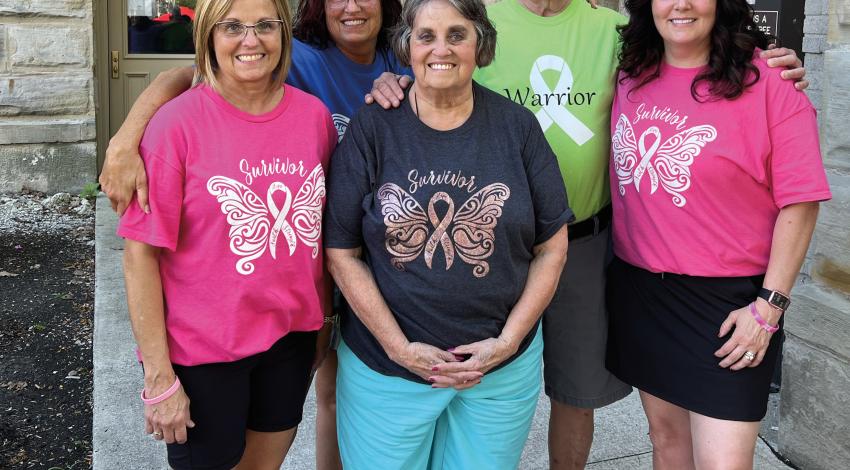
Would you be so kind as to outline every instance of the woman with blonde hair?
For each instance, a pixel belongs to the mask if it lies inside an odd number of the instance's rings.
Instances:
[[[323,266],[321,242],[325,171],[338,136],[328,111],[319,100],[283,83],[289,67],[292,37],[289,11],[285,0],[201,0],[198,4],[194,35],[197,50],[194,87],[160,108],[148,125],[140,147],[150,188],[148,212],[131,203],[120,222],[117,234],[125,238],[125,273],[130,316],[144,370],[145,428],[155,439],[167,442],[169,465],[177,469],[279,468],[292,442],[313,371],[327,348],[329,285]]]

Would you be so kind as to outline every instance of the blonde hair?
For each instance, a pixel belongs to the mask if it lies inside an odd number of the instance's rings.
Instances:
[[[213,43],[213,35],[216,23],[222,20],[231,8],[235,0],[199,0],[196,5],[193,29],[193,37],[196,53],[193,86],[204,82],[216,90],[218,86],[215,73],[218,69]],[[287,0],[270,0],[276,9],[279,19],[283,21],[281,28],[281,53],[280,60],[273,73],[272,84],[276,86],[281,86],[287,76],[291,61],[291,46],[293,38],[292,31],[291,15]]]

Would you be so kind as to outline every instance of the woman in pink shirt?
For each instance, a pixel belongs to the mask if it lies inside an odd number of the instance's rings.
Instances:
[[[329,331],[324,313],[329,299],[329,279],[324,270],[321,243],[326,167],[338,136],[328,111],[318,99],[283,83],[289,67],[292,36],[289,11],[286,0],[200,0],[197,5],[194,38],[197,48],[194,87],[160,108],[148,125],[140,148],[149,182],[149,212],[132,203],[121,218],[117,234],[125,238],[125,273],[130,316],[144,370],[145,431],[166,442],[170,467],[179,469],[279,468],[294,437],[312,373],[326,349]]]
[[[612,110],[612,161],[610,167],[613,207],[615,260],[610,268],[607,287],[610,318],[608,366],[619,378],[639,389],[650,428],[655,469],[721,468],[752,468],[759,422],[765,414],[769,384],[780,347],[781,320],[813,232],[819,202],[831,197],[821,160],[814,109],[808,99],[758,57],[758,49],[766,47],[767,38],[759,34],[745,0],[627,0],[630,22],[620,30],[623,41],[616,95]]]

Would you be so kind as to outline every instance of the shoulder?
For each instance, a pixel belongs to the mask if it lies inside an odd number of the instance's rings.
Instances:
[[[404,106],[409,106],[407,100],[409,95],[405,94],[405,99],[398,108],[384,109],[379,105],[374,103],[364,105],[357,109],[352,118],[352,122],[356,121],[360,123],[374,123],[379,122],[385,125],[394,125],[405,119]]]
[[[511,6],[510,3],[515,0],[500,0],[486,6],[486,10],[489,18],[491,18],[509,14]]]
[[[291,52],[293,61],[297,58],[310,57],[318,57],[322,55],[322,50],[310,44],[304,42],[297,39],[293,38],[292,43],[292,47]]]
[[[766,59],[760,57],[760,50],[757,49],[753,54],[753,58],[751,62],[759,71],[759,82],[762,86],[773,87],[781,83],[788,83],[792,89],[793,87],[793,82],[782,79],[780,74],[785,69],[781,67],[769,67]]]
[[[388,47],[380,51],[381,55],[386,62],[386,67],[394,73],[399,74],[403,74],[412,75],[412,71],[407,67],[401,64],[391,47]]]
[[[623,25],[628,23],[628,18],[623,15],[617,11],[604,7],[599,7],[596,11],[599,16],[600,16],[608,23],[616,26]]]
[[[326,105],[318,98],[289,84],[284,84],[285,90],[285,94],[291,101],[291,105],[299,113],[304,113],[315,114],[330,117],[330,113]]]
[[[594,9],[589,3],[583,1],[581,5],[577,5],[580,9],[580,17],[582,22],[591,22],[595,25],[604,26],[602,25],[615,26],[628,23],[628,18],[616,11],[601,5]]]
[[[292,43],[290,73],[299,74],[316,66],[314,65],[324,61],[324,51],[312,45],[293,38]]]
[[[804,109],[813,107],[806,94],[796,89],[792,80],[782,79],[781,72],[786,69],[779,67],[771,67],[767,65],[767,60],[759,56],[760,50],[755,50],[752,63],[759,70],[759,79],[757,83],[749,87],[746,94],[751,94],[765,97],[770,115],[773,111],[788,116],[796,113]]]
[[[207,115],[204,111],[209,104],[205,89],[207,86],[203,84],[193,87],[166,103],[155,113],[146,127],[145,134],[167,132],[176,129],[183,123],[187,121],[204,121]]]

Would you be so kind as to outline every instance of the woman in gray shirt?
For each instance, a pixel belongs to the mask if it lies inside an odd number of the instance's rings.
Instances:
[[[338,429],[343,465],[352,468],[516,468],[539,395],[542,341],[538,329],[540,315],[552,297],[566,257],[568,223],[572,218],[557,163],[532,112],[472,82],[474,67],[489,65],[495,50],[495,32],[480,0],[407,0],[394,42],[397,58],[412,68],[416,80],[403,107],[386,111],[376,107],[363,108],[353,120],[332,161],[326,217],[325,247],[330,271],[351,306],[342,324],[343,340],[339,350],[338,401]]]

